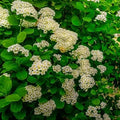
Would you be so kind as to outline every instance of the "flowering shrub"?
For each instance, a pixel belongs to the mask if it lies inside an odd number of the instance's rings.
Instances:
[[[45,1],[29,0],[2,0],[0,8],[1,11],[0,16],[0,34],[1,38],[0,43],[0,66],[1,64],[0,73],[1,71],[0,80],[0,111],[2,120],[55,120],[63,119],[67,120],[120,120],[120,91],[119,87],[120,71],[120,50],[119,43],[120,31],[119,20],[120,15],[119,0],[78,0],[73,1],[69,0],[58,1],[52,0]]]

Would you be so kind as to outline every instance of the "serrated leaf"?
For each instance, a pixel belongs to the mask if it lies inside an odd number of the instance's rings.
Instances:
[[[14,26],[15,26],[19,25],[19,19],[18,21],[15,15],[10,15],[8,18],[9,23]]]
[[[89,17],[83,17],[83,20],[87,22],[91,22],[92,19]]]
[[[60,101],[60,100],[56,98],[57,99],[54,99],[56,106],[57,109],[63,109],[65,104],[65,103]]]
[[[20,32],[17,37],[17,43],[22,43],[26,38],[26,33],[24,32]]]
[[[83,110],[84,108],[85,107],[81,104],[77,102],[75,105],[75,107],[79,109],[79,110]]]
[[[57,87],[54,87],[50,89],[50,93],[52,94],[55,94],[57,91]]]
[[[27,81],[31,83],[36,83],[37,81],[37,79],[36,78],[32,76],[28,76]]]

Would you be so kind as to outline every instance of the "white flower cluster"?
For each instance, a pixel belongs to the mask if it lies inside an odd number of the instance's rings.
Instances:
[[[62,85],[62,88],[65,90],[66,94],[61,97],[61,101],[64,102],[62,101],[66,101],[67,104],[69,104],[73,105],[77,102],[78,94],[75,90],[74,87],[75,86],[74,79],[65,79],[65,81]]]
[[[85,91],[86,91],[90,88],[92,88],[95,84],[94,78],[89,75],[84,75],[86,74],[82,75],[80,80],[79,81],[80,85],[79,83],[80,88],[84,90]]]
[[[53,19],[53,16],[55,16],[55,12],[51,9],[47,7],[43,8],[39,11],[40,16],[41,15],[39,19],[38,20],[37,26],[39,30],[40,29],[41,29],[45,32],[43,33],[48,33],[46,32],[52,30],[53,32],[57,30],[59,28],[59,24]]]
[[[38,14],[34,7],[32,6],[33,5],[28,2],[26,2],[19,0],[15,0],[17,1],[12,2],[11,11],[16,11],[17,16],[18,15],[22,14],[20,15],[23,15],[23,17],[30,16],[30,17],[34,17],[36,20],[38,18]],[[35,22],[31,22],[24,20],[22,21],[21,19],[22,23],[22,26],[28,28],[28,27],[32,27],[36,26],[36,23]]]
[[[115,35],[114,33],[114,37],[113,40],[117,43],[118,43],[120,47],[120,43],[117,39],[120,37],[120,33],[116,33]]]
[[[48,67],[52,67],[50,66],[52,65],[50,61],[46,60],[42,61],[43,60],[39,59],[39,57],[34,56],[30,59],[33,61],[34,61],[32,65],[29,69],[29,74],[32,75],[41,75],[39,74],[44,75],[45,75],[46,71],[50,68]]]
[[[74,48],[73,45],[75,45],[78,39],[77,35],[78,37],[77,33],[76,33],[72,31],[67,30],[62,28],[57,29],[55,32],[53,32],[55,33],[50,36],[51,41],[53,41],[57,42],[55,46],[54,45],[54,49],[58,50],[56,49],[58,49],[63,53],[68,51]]]
[[[95,22],[97,20],[105,22],[107,21],[107,17],[106,19],[107,15],[107,12],[103,11],[101,11],[97,8],[96,10],[100,12],[100,15],[97,15],[95,18]]]
[[[54,72],[58,73],[59,72],[61,71],[61,67],[62,66],[58,65],[53,66],[55,65],[52,66]]]
[[[45,40],[40,41],[42,42],[34,43],[34,45],[35,45],[39,48],[41,49],[49,46],[49,43]]]
[[[34,55],[29,59],[32,61],[40,61],[42,59],[38,56]]]
[[[90,52],[88,47],[81,45],[79,45],[77,49],[73,51],[71,51],[73,52],[69,54],[73,55],[74,58],[83,59],[81,58],[86,58],[90,56]]]
[[[14,54],[18,54],[18,52],[20,52],[26,56],[24,57],[28,57],[29,55],[29,50],[25,49],[25,48],[18,44],[14,44],[14,45],[8,47],[7,51],[9,52],[13,51]]]
[[[106,112],[103,116],[103,120],[111,120],[111,119],[107,113]]]
[[[80,74],[79,69],[76,69],[72,70],[71,76],[72,75],[74,79],[79,77]]]
[[[106,66],[102,65],[98,65],[97,67],[100,71],[100,73],[104,73],[106,70]]]
[[[80,65],[79,69],[78,67],[79,71],[79,72],[81,76],[85,74],[87,75],[91,75],[94,76],[97,72],[98,71],[94,68],[90,66],[90,63],[88,59],[80,59],[82,60],[78,60],[77,63],[81,64]]]
[[[3,9],[0,5],[0,27],[10,28],[10,25],[7,19],[9,15],[9,11],[7,9]]]
[[[92,50],[91,53],[93,56],[90,58],[94,61],[102,62],[103,60],[103,52],[102,52],[99,50]]]
[[[105,102],[101,102],[100,105],[101,109],[104,109],[105,108],[107,104]]]
[[[120,10],[118,11],[117,12],[116,16],[119,17],[120,17]]]
[[[53,54],[53,55],[59,62],[61,59],[61,55],[59,54]]]
[[[41,17],[46,17],[53,18],[55,16],[55,12],[50,8],[48,7],[44,7],[46,8],[43,8],[37,13],[41,15]]]
[[[38,15],[36,10],[35,9],[32,5],[33,4],[28,3],[30,2],[26,2],[19,0],[15,0],[17,1],[12,2],[11,11],[16,11],[17,16],[18,15],[22,14],[23,16],[24,17],[29,16],[33,17],[37,19]]]
[[[101,2],[98,0],[86,0],[88,1],[97,2]]]
[[[118,100],[116,106],[117,104],[117,106],[120,110],[120,100]]]
[[[56,106],[55,102],[53,100],[49,100],[48,102],[41,104],[39,102],[39,107],[36,107],[34,110],[34,114],[37,115],[43,114],[43,116],[47,116],[47,117],[51,115],[53,110],[55,110]]]
[[[41,87],[40,86],[36,86],[36,87],[32,85],[29,85],[24,88],[26,89],[28,93],[23,97],[22,101],[25,102],[29,102],[30,103],[37,100],[38,99],[40,99],[42,94],[41,91]]]
[[[62,71],[65,75],[66,74],[72,73],[72,68],[69,66],[66,66],[62,67]]]

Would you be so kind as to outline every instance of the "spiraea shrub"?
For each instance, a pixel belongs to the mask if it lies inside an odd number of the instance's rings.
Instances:
[[[51,0],[10,0],[1,0],[0,3],[0,73],[0,116],[2,120],[94,120],[120,120],[120,67],[120,4],[119,0],[65,0],[61,1]]]

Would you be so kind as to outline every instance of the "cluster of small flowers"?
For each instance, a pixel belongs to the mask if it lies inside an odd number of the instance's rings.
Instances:
[[[61,55],[59,54],[53,54],[53,55],[59,62],[61,59]]]
[[[120,110],[120,100],[118,100],[116,106],[117,104],[117,106]]]
[[[76,69],[72,70],[71,76],[72,75],[74,79],[78,78],[80,74],[79,69]]]
[[[47,7],[43,8],[39,11],[40,16],[41,15],[39,19],[38,20],[37,25],[38,29],[41,29],[45,32],[43,33],[48,33],[46,32],[51,30],[54,31],[58,29],[59,28],[59,24],[52,18],[55,16],[55,12],[51,9]]]
[[[104,73],[106,70],[106,66],[102,65],[98,65],[97,67],[100,71],[100,73]]]
[[[53,18],[55,16],[55,12],[51,9],[48,7],[44,7],[46,8],[43,8],[37,13],[41,15],[41,17],[46,17]]]
[[[103,52],[102,52],[99,50],[92,50],[91,53],[93,56],[90,58],[94,61],[102,62],[103,60]]]
[[[120,10],[118,11],[117,12],[116,16],[120,17]]]
[[[12,2],[11,11],[16,11],[16,14],[19,15],[23,15],[23,17],[30,16],[30,17],[34,17],[36,20],[38,18],[38,14],[34,7],[32,6],[33,5],[28,2],[26,2],[19,0],[15,0],[17,1]],[[30,22],[25,20],[21,20],[22,24],[22,26],[28,28],[28,27],[32,27],[36,26],[36,23],[34,22]]]
[[[40,61],[42,59],[38,56],[34,55],[29,59],[32,61]]]
[[[3,9],[0,5],[0,27],[10,28],[10,25],[7,18],[8,18],[9,14],[9,11],[7,9]]]
[[[81,76],[85,74],[87,75],[91,75],[94,76],[97,72],[98,71],[94,68],[90,66],[90,63],[88,59],[81,59],[76,62],[79,63],[80,65],[81,66],[77,69],[79,69],[79,72]]]
[[[34,43],[34,45],[35,45],[39,48],[41,49],[49,46],[49,43],[45,40],[40,41],[42,42]]]
[[[78,39],[77,35],[78,37],[77,33],[76,33],[72,31],[61,28],[58,29],[54,32],[55,33],[50,36],[51,41],[53,41],[57,42],[55,46],[54,45],[54,49],[58,50],[56,49],[58,49],[63,53],[68,51],[74,48],[73,45],[75,45]]]
[[[66,66],[62,67],[62,71],[65,75],[66,74],[72,73],[72,68],[69,66]]]
[[[26,56],[24,57],[28,57],[29,55],[29,50],[25,49],[25,48],[18,44],[14,44],[14,45],[8,47],[7,51],[9,52],[13,51],[14,54],[18,54],[18,52],[20,52]]]
[[[89,106],[86,112],[86,115],[90,117],[101,118],[99,117],[102,115],[98,114],[98,112],[96,105],[95,107],[93,106]]]
[[[82,75],[80,80],[79,81],[80,85],[79,83],[80,88],[84,90],[85,91],[86,91],[90,88],[92,88],[95,84],[94,78],[89,75],[84,75],[86,74]]]
[[[90,52],[88,47],[81,45],[79,45],[77,49],[73,51],[71,52],[73,53],[69,53],[75,58],[82,59],[82,58],[86,58],[90,56]]]
[[[38,99],[40,99],[42,94],[41,91],[41,87],[40,86],[36,86],[36,87],[32,85],[29,85],[24,88],[27,90],[28,94],[25,95],[22,100],[24,102],[29,102],[30,103],[37,100]]]
[[[32,5],[33,4],[28,3],[30,2],[26,2],[19,0],[15,0],[17,1],[12,2],[11,11],[16,11],[17,16],[18,15],[22,14],[23,16],[24,17],[29,16],[33,17],[37,19],[38,15],[36,10],[35,9]]]
[[[120,43],[117,39],[120,37],[120,33],[116,33],[115,35],[114,33],[114,37],[113,40],[117,43],[118,43],[120,47]]]
[[[103,120],[111,120],[111,119],[108,114],[105,113],[103,116]]]
[[[50,61],[46,60],[42,61],[43,60],[38,60],[37,57],[35,61],[34,61],[32,65],[29,69],[29,74],[32,75],[41,75],[39,74],[44,75],[45,75],[46,71],[50,68],[48,67],[52,67],[50,66],[52,65]],[[35,59],[33,58],[32,58],[33,60]]]
[[[100,105],[101,109],[104,109],[105,108],[107,104],[105,102],[101,102]]]
[[[43,114],[43,116],[47,116],[47,117],[51,115],[53,110],[55,110],[56,106],[55,102],[53,100],[49,100],[48,102],[41,104],[39,102],[39,106],[34,109],[34,114],[37,115]]]
[[[107,21],[107,17],[106,19],[107,15],[107,12],[103,11],[101,11],[97,8],[96,10],[100,12],[100,15],[97,15],[95,18],[95,22],[97,20],[105,22]]]
[[[88,1],[97,2],[101,2],[98,0],[86,0]]]
[[[55,65],[52,66],[54,72],[58,73],[59,72],[61,71],[61,67],[62,66],[58,65],[53,66]]]
[[[75,90],[74,87],[75,86],[74,79],[65,79],[65,81],[62,85],[62,88],[65,90],[66,94],[61,97],[61,101],[64,102],[62,101],[66,101],[67,104],[69,104],[73,105],[77,102],[78,94]]]

